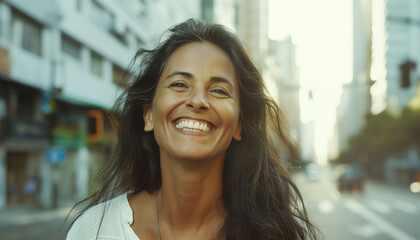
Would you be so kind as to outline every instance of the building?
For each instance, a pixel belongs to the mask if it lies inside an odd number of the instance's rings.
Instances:
[[[237,28],[237,33],[239,37],[243,42],[249,54],[260,71],[263,72],[265,68],[265,59],[268,53],[268,0],[236,0],[237,14],[237,18],[236,22]]]
[[[369,88],[371,83],[370,77],[371,39],[371,13],[372,7],[369,1],[357,0],[351,2],[352,10],[352,35],[351,48],[353,49],[351,62],[352,66],[350,81],[343,85],[340,104],[337,109],[337,117],[334,138],[339,142],[331,142],[330,149],[330,159],[336,158],[338,153],[347,150],[349,146],[349,139],[354,135],[361,131],[363,127],[365,116],[369,114],[371,105]]]
[[[54,207],[62,204],[64,200],[74,201],[85,197],[89,190],[90,179],[97,162],[107,158],[111,145],[111,126],[104,115],[112,106],[120,91],[121,78],[138,48],[153,46],[163,30],[172,25],[188,18],[200,16],[199,4],[187,4],[185,0],[177,4],[168,0],[151,1],[133,0],[5,0],[0,3],[0,208],[28,201],[25,191],[32,187],[39,191],[39,201],[43,206]]]
[[[291,35],[281,40],[269,40],[268,51],[269,55],[266,59],[266,65],[268,70],[271,74],[271,78],[274,79],[275,86],[270,88],[275,88],[275,90],[271,90],[271,93],[278,102],[281,109],[287,120],[290,127],[290,133],[291,139],[301,147],[302,154],[305,159],[309,159],[313,152],[313,144],[308,145],[302,142],[302,124],[300,110],[300,93],[301,89],[300,87],[299,68],[296,62],[296,47],[292,40]],[[304,139],[308,139],[307,135]]]
[[[147,28],[147,32],[151,39],[155,39],[149,43],[153,46],[155,42],[154,40],[159,39],[164,31],[170,27],[176,24],[191,18],[195,18],[198,19],[202,18],[202,2],[198,0],[194,1],[188,0],[179,0],[175,1],[171,0],[134,0],[136,1],[145,2],[145,10],[143,14],[146,20],[147,24],[142,26],[142,28]]]
[[[221,24],[227,27],[233,31],[236,31],[237,23],[236,24],[237,14],[237,0],[201,0],[201,13],[202,19],[209,22],[213,22]]]
[[[412,99],[416,96],[419,79],[420,47],[420,20],[419,16],[420,10],[420,2],[407,0],[401,1],[395,0],[381,1],[372,1],[372,60],[371,77],[374,82],[371,89],[372,97],[372,113],[377,114],[385,110],[388,110],[398,115],[402,108],[406,107]]]

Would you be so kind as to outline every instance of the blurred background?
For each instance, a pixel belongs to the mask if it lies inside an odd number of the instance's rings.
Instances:
[[[310,217],[321,232],[320,239],[394,239],[403,240],[420,239],[420,70],[420,0],[412,0],[0,0],[0,239],[65,239],[65,234],[58,231],[71,206],[91,193],[95,186],[95,174],[101,163],[109,157],[114,145],[112,129],[106,114],[121,91],[121,78],[138,48],[153,48],[165,29],[189,18],[198,18],[223,24],[238,34],[261,72],[272,95],[278,102],[290,122],[292,139],[300,146],[301,158],[295,165],[293,175],[303,195]]]

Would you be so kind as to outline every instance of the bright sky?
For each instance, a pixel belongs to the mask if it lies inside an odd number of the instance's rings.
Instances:
[[[269,38],[279,40],[288,35],[292,35],[292,40],[297,46],[297,63],[300,69],[300,80],[302,88],[301,95],[301,115],[303,124],[314,122],[314,147],[316,160],[322,163],[326,161],[328,149],[328,142],[332,136],[335,122],[336,110],[340,100],[342,89],[342,84],[351,81],[352,75],[352,0],[269,0]],[[307,92],[310,88],[313,92],[313,100],[307,99]]]

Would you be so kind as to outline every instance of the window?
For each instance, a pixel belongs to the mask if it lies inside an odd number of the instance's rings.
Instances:
[[[103,59],[101,56],[94,52],[91,52],[91,72],[95,75],[99,77],[102,77],[103,75]]]
[[[10,117],[17,117],[25,119],[33,119],[35,111],[37,93],[34,90],[21,87],[17,88],[13,87],[7,92],[8,96],[6,102],[6,111],[7,111],[6,115]]]
[[[126,36],[130,34],[128,29],[127,28],[123,26],[119,26],[116,18],[112,15],[110,15],[110,19],[111,19],[109,27],[109,31],[113,37],[121,43],[125,45],[128,45],[128,42]]]
[[[116,39],[121,43],[122,43],[122,44],[127,46],[128,44],[126,39],[125,36],[114,32],[112,34],[115,38]]]
[[[68,130],[69,129],[73,129],[76,128],[79,124],[80,120],[79,120],[81,116],[84,116],[84,111],[83,113],[80,109],[76,108],[68,103],[59,101],[56,102],[57,106],[57,109],[59,109],[59,114],[57,114],[57,117],[56,122],[58,126],[66,126]]]
[[[76,59],[81,59],[81,51],[82,45],[75,40],[63,34],[62,37],[61,48],[64,53]]]
[[[408,60],[402,64],[400,65],[401,79],[401,87],[404,88],[410,88],[411,84],[411,73],[410,75],[411,70],[416,68],[416,63],[412,61]]]
[[[92,22],[103,29],[108,30],[112,27],[113,21],[113,16],[105,9],[95,0],[92,3],[90,10],[90,17],[92,21]]]
[[[41,38],[42,26],[35,21],[25,16],[15,12],[13,14],[13,25],[21,25],[21,36],[18,36],[17,39],[19,42],[18,44],[24,49],[31,52],[41,56]]]
[[[113,80],[114,84],[119,85],[117,86],[123,87],[124,79],[125,76],[124,75],[125,71],[121,68],[114,64],[113,67]]]
[[[29,22],[24,22],[23,27],[22,44],[22,48],[26,50],[30,51],[38,55],[41,55],[41,27]]]
[[[27,119],[32,119],[34,115],[35,107],[35,102],[36,102],[34,94],[29,92],[23,91],[21,92],[17,92],[18,97],[18,101],[17,116]]]
[[[124,45],[128,45],[126,38],[127,37],[123,34],[117,32],[113,30],[111,32],[112,36],[116,39],[121,43]]]

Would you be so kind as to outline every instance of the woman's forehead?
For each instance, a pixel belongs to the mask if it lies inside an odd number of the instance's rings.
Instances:
[[[236,70],[233,63],[227,53],[217,46],[208,42],[194,42],[183,45],[175,50],[170,56],[163,70],[162,75],[168,75],[175,71],[184,71],[193,74],[200,71],[212,71],[213,74],[217,73],[225,75],[224,77],[230,78],[232,81],[236,81]]]

